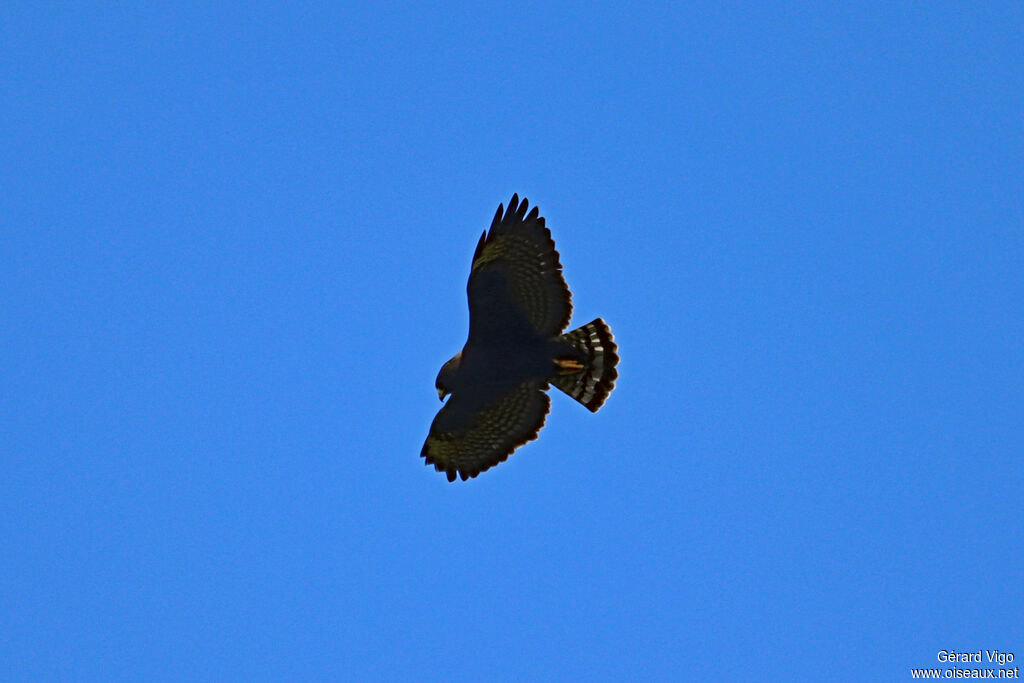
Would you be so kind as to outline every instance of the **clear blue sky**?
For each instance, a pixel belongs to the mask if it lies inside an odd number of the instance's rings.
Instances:
[[[13,3],[0,21],[0,679],[485,679],[904,680],[944,649],[1013,651],[1024,662],[1024,35],[1021,3],[730,3],[373,5]],[[575,324],[604,316],[621,346],[620,383],[596,416],[557,393],[542,437],[472,482],[450,484],[418,457],[436,410],[435,372],[465,341],[469,261],[479,234],[514,191],[540,207],[553,233],[576,304]]]

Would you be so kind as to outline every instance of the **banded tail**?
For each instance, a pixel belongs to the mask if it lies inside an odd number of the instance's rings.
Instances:
[[[616,368],[618,361],[617,348],[609,326],[599,318],[561,336],[557,340],[568,345],[580,354],[578,359],[555,359],[560,372],[550,380],[557,387],[593,412],[599,409],[613,389],[618,374]]]

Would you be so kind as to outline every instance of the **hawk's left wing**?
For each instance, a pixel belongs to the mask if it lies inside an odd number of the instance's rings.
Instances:
[[[428,465],[433,464],[436,470],[445,472],[449,481],[454,481],[457,475],[466,480],[503,461],[519,446],[537,437],[549,409],[550,399],[545,392],[547,381],[530,380],[520,383],[491,401],[483,401],[472,393],[452,394],[433,422],[427,439],[421,452]]]
[[[544,219],[535,207],[527,214],[528,201],[513,194],[506,212],[500,205],[489,230],[482,235],[474,254],[472,268],[467,288],[470,312],[470,343],[533,336],[549,338],[558,334],[568,325],[572,311],[571,294],[563,276],[559,256]]]

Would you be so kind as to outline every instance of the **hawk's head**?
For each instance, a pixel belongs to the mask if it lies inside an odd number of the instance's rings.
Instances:
[[[461,351],[443,365],[438,374],[435,384],[439,397],[442,402],[446,396],[452,392],[452,388],[460,365],[462,352]]]

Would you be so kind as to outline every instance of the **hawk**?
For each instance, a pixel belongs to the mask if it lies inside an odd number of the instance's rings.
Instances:
[[[489,230],[484,231],[474,253],[467,289],[470,313],[469,336],[462,350],[442,366],[435,383],[440,400],[450,396],[435,418],[421,452],[426,464],[446,474],[449,481],[470,478],[505,460],[518,447],[536,438],[549,410],[550,400],[547,392],[551,383],[595,413],[605,401],[617,380],[617,348],[608,325],[599,318],[565,334],[572,312],[571,297],[551,235],[536,207],[527,213],[529,202],[513,194],[506,212],[500,204]]]

